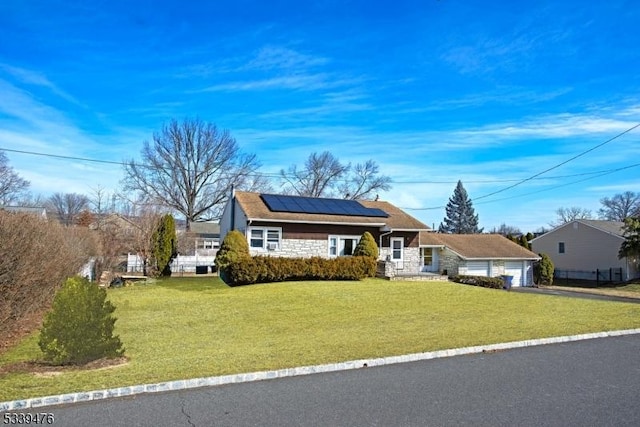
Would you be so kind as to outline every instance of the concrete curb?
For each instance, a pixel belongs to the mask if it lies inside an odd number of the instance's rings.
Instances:
[[[631,329],[578,335],[528,340],[437,351],[380,358],[356,360],[330,364],[289,368],[271,371],[264,371],[212,377],[190,379],[93,391],[58,395],[5,402],[0,402],[0,412],[25,410],[31,408],[38,408],[57,405],[84,402],[119,397],[123,397],[146,393],[162,392],[256,381],[320,373],[324,373],[363,368],[457,356],[551,344],[561,343],[600,338],[640,334],[640,329]]]

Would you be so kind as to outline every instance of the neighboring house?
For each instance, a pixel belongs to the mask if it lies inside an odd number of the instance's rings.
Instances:
[[[600,273],[599,280],[625,281],[638,277],[638,260],[625,258],[619,260],[618,253],[621,245],[624,240],[623,229],[624,223],[613,221],[580,219],[569,222],[531,240],[532,250],[537,253],[545,253],[552,259],[556,272],[556,277],[566,278],[596,280],[596,272]]]
[[[390,260],[395,268],[406,273],[419,273],[421,269],[419,235],[420,231],[428,231],[429,227],[388,202],[381,201],[330,199],[264,194],[236,191],[225,206],[220,223],[220,236],[222,240],[229,230],[238,230],[246,236],[252,255],[266,255],[288,257],[310,257],[315,256],[328,258],[351,255],[363,233],[367,231],[372,234],[380,249],[380,260]]]
[[[34,215],[46,220],[48,218],[46,208],[42,207],[33,207],[11,206],[0,206],[0,210],[3,210],[8,212],[21,213],[25,213]]]
[[[195,254],[205,256],[215,256],[220,244],[220,224],[217,222],[190,222],[190,230],[189,234],[193,237]]]
[[[421,268],[427,272],[437,272],[444,275],[468,275],[494,277],[505,275],[513,276],[512,286],[533,286],[533,262],[539,259],[536,254],[500,235],[494,234],[447,234],[420,232],[420,248]]]

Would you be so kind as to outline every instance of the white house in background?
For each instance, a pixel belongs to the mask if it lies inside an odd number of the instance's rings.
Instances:
[[[421,265],[422,271],[435,272],[448,276],[463,275],[494,277],[505,275],[513,276],[512,286],[530,286],[534,285],[533,272],[533,263],[540,259],[536,254],[500,235],[494,234],[452,234],[428,233],[420,232],[420,246]]]
[[[557,277],[566,278],[596,280],[596,272],[600,271],[600,280],[626,281],[640,276],[638,266],[640,260],[627,258],[619,259],[618,254],[621,245],[624,240],[623,231],[624,223],[613,221],[580,219],[568,222],[532,240],[531,245],[534,252],[547,254],[553,261]]]

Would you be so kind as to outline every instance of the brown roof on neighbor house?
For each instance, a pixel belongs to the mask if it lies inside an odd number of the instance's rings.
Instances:
[[[238,203],[249,219],[284,222],[296,222],[344,224],[370,225],[376,227],[386,226],[395,230],[429,230],[429,227],[388,202],[380,201],[358,200],[362,205],[368,208],[377,208],[387,213],[389,217],[375,217],[319,214],[288,212],[279,212],[271,211],[264,202],[259,193],[236,191],[235,196]]]
[[[420,232],[420,246],[444,246],[466,259],[538,259],[539,257],[534,253],[498,234],[447,234],[428,232]]]

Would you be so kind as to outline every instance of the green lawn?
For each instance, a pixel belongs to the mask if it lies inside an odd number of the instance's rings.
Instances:
[[[179,379],[255,371],[428,351],[456,347],[619,329],[640,328],[640,304],[606,302],[491,290],[446,282],[391,282],[375,279],[358,282],[293,282],[229,288],[216,278],[177,278],[146,285],[108,290],[109,299],[117,306],[116,333],[121,337],[130,360],[128,364],[106,370],[66,372],[58,376],[46,378],[29,373],[11,373],[0,376],[0,401]],[[37,336],[35,335],[0,357],[0,366],[38,358]]]

